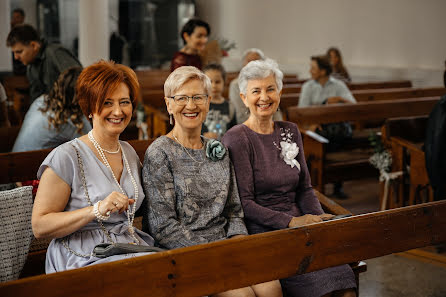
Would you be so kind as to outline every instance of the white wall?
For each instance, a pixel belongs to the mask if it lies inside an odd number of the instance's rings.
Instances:
[[[8,30],[0,29],[0,72],[7,72],[12,70],[12,56],[11,51],[6,45],[6,40],[9,32]],[[10,28],[10,3],[7,1],[0,1],[0,28]]]
[[[238,48],[230,52],[230,57],[224,59],[224,65],[230,70],[236,70],[240,65],[238,60],[244,49],[252,47],[262,48],[267,56],[276,59],[285,72],[297,72],[302,78],[308,77],[309,57],[316,54],[323,54],[329,46],[338,46],[343,53],[344,61],[355,80],[404,79],[411,79],[415,85],[442,85],[442,76],[446,54],[446,41],[444,30],[444,13],[446,9],[446,1],[442,0],[321,0],[197,0],[198,12],[199,16],[210,23],[214,36],[227,38],[236,42]]]

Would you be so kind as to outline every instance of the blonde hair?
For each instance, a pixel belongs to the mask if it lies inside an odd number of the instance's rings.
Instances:
[[[183,66],[176,69],[169,75],[164,84],[164,93],[165,97],[171,97],[179,89],[188,82],[192,80],[198,80],[202,83],[207,95],[211,93],[211,82],[208,76],[204,74],[201,70],[193,66]]]

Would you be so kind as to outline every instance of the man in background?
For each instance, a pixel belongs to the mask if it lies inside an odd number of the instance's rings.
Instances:
[[[38,97],[43,94],[48,94],[54,83],[63,71],[71,67],[83,67],[75,56],[67,49],[57,44],[48,44],[45,40],[40,38],[39,33],[30,25],[24,24],[15,26],[8,35],[7,40],[7,46],[11,48],[15,58],[27,66],[27,70],[26,74],[30,84],[30,91],[31,103]]]

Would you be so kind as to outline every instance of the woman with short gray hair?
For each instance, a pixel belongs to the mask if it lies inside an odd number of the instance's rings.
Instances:
[[[228,147],[230,156],[234,165],[239,193],[245,216],[245,223],[249,233],[253,234],[307,225],[329,219],[332,215],[324,213],[320,204],[314,193],[304,155],[302,141],[297,125],[293,123],[273,120],[273,115],[279,106],[281,94],[283,75],[275,62],[271,60],[264,61],[252,61],[242,69],[239,76],[240,94],[244,104],[250,110],[250,116],[244,123],[233,127],[223,136],[223,143]],[[336,296],[355,296],[356,283],[354,273],[348,265],[343,265],[300,275],[296,275],[281,280],[284,296],[332,296],[332,292],[336,292]]]
[[[211,85],[210,79],[196,67],[184,66],[173,71],[167,79],[164,86],[165,94],[165,101],[173,129],[166,135],[155,140],[146,151],[142,173],[144,190],[147,197],[147,214],[143,220],[144,229],[149,231],[160,245],[169,249],[184,247],[247,235],[246,227],[243,221],[243,213],[237,189],[234,171],[225,147],[219,141],[201,136],[202,125],[209,110]],[[277,297],[282,296],[279,281],[273,281],[221,293],[215,296],[270,296]]]

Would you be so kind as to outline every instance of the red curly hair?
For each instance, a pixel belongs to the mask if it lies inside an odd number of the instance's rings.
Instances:
[[[112,61],[108,61],[100,60],[100,61],[89,66],[84,69],[79,76],[76,86],[76,92],[79,104],[85,116],[87,116],[93,113],[100,113],[102,110],[104,102],[117,88],[122,83],[126,84],[129,89],[130,98],[132,103],[132,107],[134,108],[139,95],[139,83],[136,75],[134,71],[125,65],[117,64]]]

